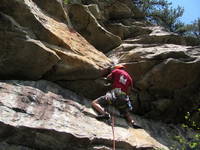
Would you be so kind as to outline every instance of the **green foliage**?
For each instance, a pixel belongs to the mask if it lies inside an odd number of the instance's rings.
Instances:
[[[199,39],[200,41],[200,18],[199,18],[195,20],[194,20],[192,24],[185,25],[184,27],[185,31],[184,35],[189,36],[195,37]]]
[[[191,113],[189,112],[187,112],[185,116],[186,124],[184,124],[185,127],[189,127],[196,130],[200,130],[200,122],[197,121],[193,119]],[[198,113],[199,112],[200,114],[200,109],[199,108],[195,111],[193,111]]]
[[[200,39],[200,18],[197,19],[197,21],[196,19],[192,25],[192,29],[194,29],[192,31],[195,36]],[[200,108],[199,109],[200,111]]]
[[[172,8],[172,3],[170,3],[166,0],[133,0],[133,1],[138,8],[143,12],[144,12],[147,19],[149,21],[154,24],[162,26],[172,32],[178,33],[179,35],[186,36],[190,42],[196,44],[200,43],[200,17],[191,24],[185,24],[178,19],[183,15],[184,11],[184,8],[179,6],[176,8]]]
[[[200,146],[200,141],[199,143],[200,139],[200,134],[197,133],[193,138],[189,140],[184,138],[184,137],[179,135],[174,137],[174,140],[178,142],[181,146],[182,147],[175,145],[174,145],[169,149],[174,150],[199,150]]]
[[[175,136],[174,139],[176,141],[179,143],[179,147],[178,145],[174,145],[169,149],[174,150],[200,150],[200,134],[199,132],[195,132],[197,133],[195,134],[191,137],[187,139],[184,136],[180,135]],[[182,127],[188,129],[198,131],[200,131],[200,123],[198,122],[193,121],[192,118],[191,113],[189,112],[187,112],[185,116],[186,124],[183,124]],[[197,108],[197,112],[200,112],[200,108]]]
[[[152,15],[153,19],[155,19],[157,24],[160,25],[161,25],[173,32],[176,32],[181,25],[182,27],[182,23],[177,19],[183,15],[184,9],[178,6],[176,9],[174,9],[171,7],[166,6],[162,11],[158,10],[157,10],[153,12],[152,11],[151,17]]]
[[[143,12],[147,15],[145,16],[149,16],[147,17],[151,16],[152,12],[156,11],[154,10],[159,10],[159,9],[161,10],[166,6],[170,5],[172,3],[169,3],[165,0],[133,0],[133,1],[141,10]]]
[[[179,29],[178,28],[183,26],[183,23],[180,22],[179,19],[183,14],[184,13],[184,9],[183,8],[179,6],[176,8],[172,8],[171,5],[173,3],[170,3],[166,0],[133,0],[136,4],[145,14],[148,20],[153,23],[159,25],[163,26],[173,32],[175,32]]]
[[[64,4],[69,4],[70,2],[70,0],[63,0]]]

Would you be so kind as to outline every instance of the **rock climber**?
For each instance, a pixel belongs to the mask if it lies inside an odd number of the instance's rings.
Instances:
[[[110,81],[111,81],[112,85],[112,90],[107,92],[105,95],[98,98],[92,101],[92,107],[100,114],[96,117],[98,120],[105,119],[110,119],[110,115],[109,113],[105,111],[104,107],[111,105],[115,107],[119,110],[120,114],[124,116],[128,123],[129,123],[135,128],[141,128],[140,126],[135,123],[130,114],[131,109],[132,111],[132,107],[129,96],[129,95],[132,89],[133,91],[133,80],[129,74],[125,70],[125,66],[123,65],[116,65],[109,75],[105,78]]]

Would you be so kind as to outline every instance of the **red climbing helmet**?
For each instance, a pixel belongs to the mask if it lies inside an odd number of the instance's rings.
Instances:
[[[124,69],[126,67],[124,65],[120,64],[115,66],[114,65],[114,69]]]

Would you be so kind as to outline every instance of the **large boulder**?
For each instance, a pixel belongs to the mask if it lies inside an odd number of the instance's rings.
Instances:
[[[113,146],[113,138],[111,125],[103,121],[99,121],[94,118],[96,114],[91,108],[88,100],[60,87],[57,85],[47,81],[41,80],[36,82],[32,81],[23,81],[12,80],[8,81],[0,81],[0,135],[1,139],[0,144],[0,149],[25,150],[36,150],[40,149],[47,150],[62,150],[66,149],[77,150],[112,150]],[[115,136],[116,150],[124,149],[129,150],[156,150],[158,149],[169,150],[169,147],[176,145],[175,149],[183,145],[174,140],[174,136],[180,136],[184,135],[187,142],[192,139],[195,134],[193,132],[176,127],[172,125],[169,126],[165,124],[146,120],[134,115],[135,120],[142,125],[145,129],[134,129],[128,126],[124,119],[119,117],[115,113],[115,125],[114,132]]]
[[[139,20],[145,20],[145,16],[144,12],[141,11],[135,4],[133,0],[117,0],[122,3],[124,3],[128,8],[129,6],[129,10],[130,8],[132,12],[131,18],[133,18]]]
[[[117,1],[114,0],[107,9],[108,9],[109,19],[113,20],[117,19],[128,18],[132,16],[132,12],[130,8],[125,4],[123,2]]]
[[[61,1],[51,1],[27,0],[22,1],[14,0],[2,0],[0,6],[1,13],[0,28],[0,42],[1,40],[0,48],[1,66],[0,77],[10,79],[18,78],[36,80],[41,78],[45,78],[49,80],[60,80],[89,79],[93,79],[103,75],[107,71],[103,71],[110,65],[111,62],[103,53],[98,51],[90,44],[78,33],[67,24],[66,14],[63,9]],[[53,9],[59,9],[53,14]],[[53,6],[47,7],[53,3]]]

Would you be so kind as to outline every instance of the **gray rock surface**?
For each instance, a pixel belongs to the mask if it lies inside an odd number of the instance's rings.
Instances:
[[[105,149],[112,150],[112,139],[113,139],[111,126],[105,122],[98,121],[94,118],[95,112],[90,108],[90,103],[87,99],[83,98],[68,90],[66,90],[53,83],[43,80],[35,82],[33,81],[23,81],[11,80],[9,81],[1,81],[0,84],[0,135],[1,139],[0,146],[3,149],[7,149],[18,150],[22,149],[27,150],[37,150],[41,149],[46,150],[62,150],[66,149],[79,150],[95,150],[99,149],[101,150]],[[145,129],[134,129],[128,126],[123,118],[116,117],[115,122],[115,134],[116,150],[124,149],[129,150],[135,149],[136,150],[153,150],[158,148],[168,150],[168,144],[176,144],[176,142],[170,137],[184,133],[189,138],[193,133],[189,131],[181,131],[180,129],[157,122],[152,122],[137,116],[134,116],[135,120],[142,125]]]

